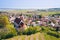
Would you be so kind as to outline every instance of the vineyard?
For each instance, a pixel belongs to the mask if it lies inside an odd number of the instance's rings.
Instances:
[[[51,31],[51,30],[53,30],[53,29],[51,29],[48,27],[46,29],[45,27],[42,27],[42,30],[40,30],[40,32],[34,34],[31,34],[31,35],[20,35],[20,36],[16,36],[16,37],[10,38],[6,40],[60,40],[60,33],[58,33],[54,31]],[[48,31],[48,28],[49,28],[50,30]],[[48,33],[50,33],[49,35]],[[52,34],[54,34],[52,35]],[[44,30],[43,29],[44,29]],[[51,32],[50,32],[51,31]],[[56,34],[57,33],[57,34]]]

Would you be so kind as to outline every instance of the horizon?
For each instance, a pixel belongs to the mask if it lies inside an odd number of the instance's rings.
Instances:
[[[24,9],[22,8],[0,8],[1,9]],[[53,9],[55,8],[38,8],[37,9]],[[32,8],[29,8],[30,9],[32,9]],[[36,8],[33,8],[34,9],[36,9]],[[28,10],[29,9],[27,9],[27,10]]]

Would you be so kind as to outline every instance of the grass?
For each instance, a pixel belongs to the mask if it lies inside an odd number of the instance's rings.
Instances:
[[[45,34],[44,33],[45,39],[46,40],[60,40],[60,38],[56,38],[56,37]]]
[[[29,35],[24,35],[16,36],[12,38],[6,39],[9,40],[60,40],[60,38],[57,38],[53,36],[51,36],[45,33],[39,33],[41,32],[35,34]]]

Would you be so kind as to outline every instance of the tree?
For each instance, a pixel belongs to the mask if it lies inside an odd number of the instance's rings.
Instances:
[[[6,16],[0,16],[0,27],[4,27],[5,25],[10,24],[9,21],[8,17]]]

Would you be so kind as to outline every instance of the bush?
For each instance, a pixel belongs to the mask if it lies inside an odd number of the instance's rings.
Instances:
[[[53,31],[57,30],[55,28],[51,27],[50,26],[49,30]]]
[[[41,28],[42,30],[41,31],[48,34],[49,35],[59,38],[60,38],[60,33],[56,32],[54,28],[50,27],[46,27],[42,26]]]
[[[46,27],[42,26],[41,28],[42,30],[40,31],[48,33],[46,32],[50,31],[55,31],[56,29],[52,27]]]
[[[3,24],[0,24],[0,28],[4,27],[3,26]]]
[[[60,33],[54,31],[50,31],[48,32],[47,33],[47,34],[58,38],[60,37]]]
[[[30,35],[35,33],[40,32],[40,27],[30,27],[22,32],[24,33],[22,34],[26,35]]]
[[[13,26],[11,25],[6,25],[6,27],[0,29],[0,39],[4,39],[12,37],[17,35],[17,33]]]
[[[41,28],[42,30],[40,31],[47,33],[49,31],[49,27],[46,27],[42,26]]]
[[[24,34],[22,35],[30,35],[35,33],[40,32],[41,28],[40,30],[40,27],[31,27],[27,28],[27,29],[22,31],[21,29],[18,33],[20,35]]]
[[[17,35],[17,33],[13,25],[11,25],[9,21],[7,16],[0,16],[0,39],[3,39],[12,37],[16,35]]]
[[[5,27],[5,25],[10,24],[9,20],[7,16],[0,16],[0,28]]]

